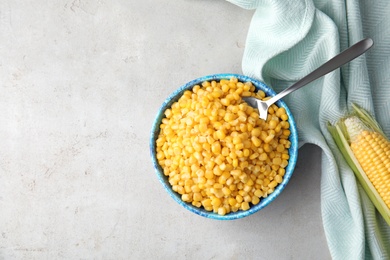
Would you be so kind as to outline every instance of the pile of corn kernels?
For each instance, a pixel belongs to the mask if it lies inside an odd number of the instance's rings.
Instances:
[[[284,108],[279,108],[275,104],[270,107],[267,121],[259,119],[258,111],[244,102],[241,97],[246,96],[253,96],[262,99],[267,99],[263,91],[255,92],[255,87],[249,82],[239,82],[235,77],[229,80],[213,81],[207,81],[193,87],[192,91],[188,90],[167,110],[160,126],[160,133],[156,143],[158,161],[169,181],[173,190],[181,195],[182,200],[197,207],[223,215],[240,210],[248,210],[251,206],[259,203],[261,198],[265,198],[272,193],[277,185],[282,182],[289,157],[288,150],[291,144],[288,139],[290,135],[288,117]]]

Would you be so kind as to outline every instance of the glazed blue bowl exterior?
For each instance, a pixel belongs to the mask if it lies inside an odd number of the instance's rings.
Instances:
[[[277,101],[276,105],[280,107],[284,107],[289,118],[290,130],[291,133],[289,139],[291,143],[291,147],[289,149],[289,161],[283,180],[268,197],[262,198],[257,205],[251,205],[250,209],[246,211],[231,212],[223,216],[207,211],[202,208],[198,208],[181,200],[181,195],[172,190],[170,183],[168,181],[168,177],[163,174],[163,171],[156,157],[156,141],[160,132],[160,125],[162,120],[165,116],[164,111],[180,98],[185,90],[192,90],[193,86],[200,84],[205,81],[218,81],[222,79],[229,79],[233,77],[237,78],[240,82],[246,82],[251,81],[257,90],[261,90],[265,92],[267,96],[274,96],[276,94],[270,87],[259,81],[249,77],[237,74],[215,74],[195,79],[185,84],[171,94],[162,104],[153,123],[150,139],[150,151],[153,164],[158,178],[161,183],[170,196],[178,203],[188,210],[201,216],[218,220],[228,220],[239,219],[250,215],[262,209],[271,203],[284,189],[292,176],[297,161],[298,151],[298,135],[294,118],[286,104],[281,100]]]

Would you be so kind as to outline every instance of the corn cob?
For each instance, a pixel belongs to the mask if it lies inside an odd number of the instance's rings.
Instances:
[[[352,105],[354,112],[350,115],[340,120],[334,126],[328,123],[328,129],[347,162],[355,174],[367,194],[387,223],[390,225],[390,142],[373,117],[366,111],[354,104]]]

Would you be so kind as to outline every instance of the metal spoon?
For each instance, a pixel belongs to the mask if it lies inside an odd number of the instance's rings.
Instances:
[[[311,82],[328,73],[340,67],[346,63],[356,58],[364,53],[373,46],[373,41],[371,38],[367,38],[350,47],[344,51],[334,57],[306,76],[291,86],[287,88],[278,94],[267,100],[263,101],[253,97],[243,97],[243,100],[253,107],[259,109],[259,118],[266,120],[268,113],[268,108],[277,101],[287,95],[296,90],[297,90]]]

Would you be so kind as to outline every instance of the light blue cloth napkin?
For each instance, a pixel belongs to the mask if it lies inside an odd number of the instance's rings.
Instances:
[[[285,98],[295,117],[298,126],[300,146],[306,143],[317,144],[322,150],[321,203],[323,225],[331,256],[335,259],[390,259],[390,228],[375,209],[337,149],[326,127],[328,121],[333,123],[349,111],[352,101],[373,112],[386,133],[390,137],[390,1],[386,0],[369,1],[341,0],[228,0],[243,8],[256,10],[249,28],[242,65],[244,74],[261,80],[279,92],[307,74],[346,48],[366,37],[373,38],[375,45],[369,52],[346,65]]]

